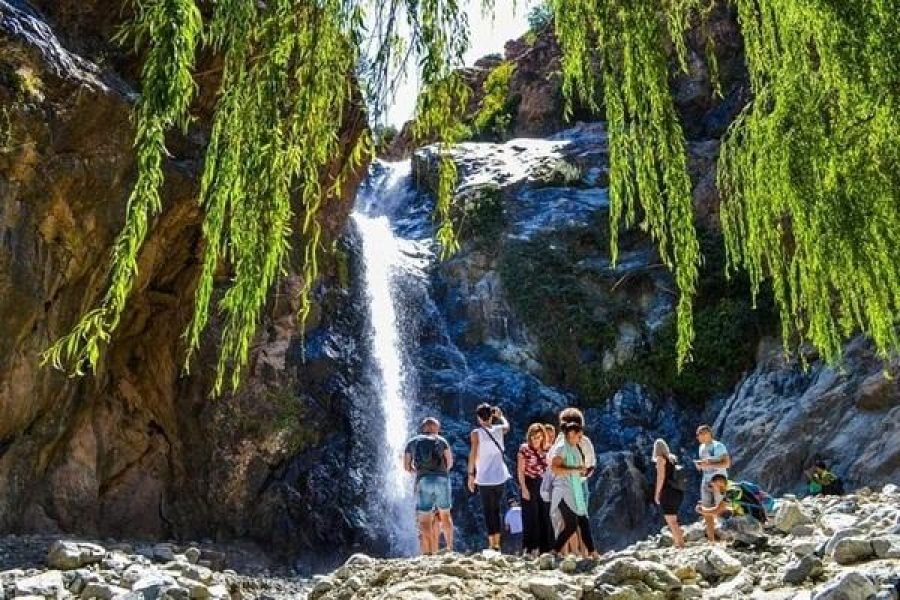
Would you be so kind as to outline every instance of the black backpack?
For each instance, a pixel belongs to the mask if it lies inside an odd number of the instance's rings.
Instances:
[[[423,436],[416,440],[413,453],[413,463],[417,472],[426,472],[430,473],[447,471],[444,454],[444,445],[438,437],[433,437]]]
[[[670,472],[669,483],[672,488],[683,492],[689,488],[690,482],[689,472],[682,465],[674,461],[669,463],[670,467],[669,474]]]

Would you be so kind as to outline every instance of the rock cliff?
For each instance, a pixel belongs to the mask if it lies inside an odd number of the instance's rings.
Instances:
[[[127,310],[95,376],[73,379],[39,365],[41,351],[67,331],[102,292],[112,241],[122,223],[126,199],[134,174],[130,112],[137,93],[134,77],[137,60],[109,42],[110,35],[129,17],[118,2],[35,2],[1,0],[0,9],[0,399],[0,529],[8,531],[76,531],[99,535],[162,537],[180,536],[243,537],[294,544],[294,550],[315,544],[317,529],[282,509],[297,476],[284,468],[287,461],[340,435],[340,424],[327,433],[319,424],[344,413],[321,397],[313,404],[301,393],[296,369],[302,354],[293,350],[301,333],[294,322],[299,276],[289,275],[274,295],[253,358],[247,385],[239,394],[214,401],[207,398],[217,335],[214,323],[204,352],[189,377],[182,372],[184,350],[181,335],[190,317],[201,243],[196,192],[213,92],[209,75],[202,75],[196,122],[186,136],[172,135],[166,169],[163,210],[139,257],[140,275]],[[358,180],[349,182],[340,201],[327,208],[326,239],[330,243],[344,227]],[[322,307],[343,293],[337,260],[327,262],[312,328],[324,320]],[[364,127],[364,115],[355,109],[348,111],[346,135],[348,149]],[[320,502],[301,486],[290,502],[314,511]],[[335,169],[349,158],[335,156]]]

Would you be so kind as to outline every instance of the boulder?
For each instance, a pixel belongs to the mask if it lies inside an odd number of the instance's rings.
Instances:
[[[201,556],[201,550],[195,547],[189,547],[184,553],[187,560],[192,564],[196,564],[200,560]]]
[[[815,554],[822,545],[822,541],[812,540],[801,540],[793,543],[791,547],[792,553],[799,557]]]
[[[799,585],[810,578],[814,578],[822,573],[823,567],[821,559],[813,555],[807,555],[788,565],[783,575],[782,580],[785,584],[792,585]]]
[[[819,520],[819,525],[827,535],[832,535],[842,530],[853,528],[858,521],[858,518],[852,515],[835,512],[824,514]]]
[[[529,578],[523,588],[531,592],[534,596],[540,600],[563,600],[574,592],[574,588],[569,584],[556,577],[544,575]]]
[[[16,597],[29,595],[54,598],[63,596],[66,592],[66,588],[64,582],[61,571],[57,570],[52,570],[21,579],[15,582],[14,588]]]
[[[52,569],[68,570],[75,569],[88,565],[98,563],[104,558],[106,551],[103,547],[95,544],[80,542],[56,541],[51,546],[47,558],[47,564]]]
[[[229,600],[231,597],[227,587],[222,584],[216,584],[208,588],[209,596],[212,600]]]
[[[161,597],[165,590],[175,585],[176,581],[173,576],[154,571],[142,575],[131,586],[132,592],[139,594],[145,600],[155,600]]]
[[[182,574],[185,578],[204,583],[209,583],[212,578],[212,572],[210,569],[196,565],[188,565],[182,570]]]
[[[795,526],[791,529],[790,534],[795,537],[809,537],[815,535],[816,529],[813,525],[809,524],[803,524]]]
[[[832,552],[832,558],[838,563],[844,565],[852,564],[875,557],[875,551],[871,542],[867,539],[860,537],[847,537],[837,542],[834,546]]]
[[[813,600],[867,600],[876,594],[878,590],[871,580],[867,577],[857,572],[849,572],[842,575],[824,587],[813,596]]]
[[[87,583],[80,595],[81,600],[109,600],[130,593],[127,589],[106,583],[98,582]]]
[[[784,533],[790,533],[795,527],[808,524],[812,522],[812,518],[803,511],[799,503],[793,500],[781,500],[778,505],[774,518],[774,526]]]
[[[178,586],[188,590],[190,598],[195,599],[206,599],[210,595],[208,587],[204,584],[198,581],[184,577],[180,577],[177,582]]]
[[[863,536],[864,534],[862,530],[855,528],[848,528],[846,529],[842,529],[834,533],[825,546],[824,550],[824,554],[830,556],[833,552],[836,545],[842,540],[846,538]]]
[[[743,568],[741,562],[736,559],[723,549],[718,547],[714,547],[704,554],[695,566],[696,570],[706,577],[719,578],[729,577],[738,574]]]
[[[184,587],[176,586],[165,589],[161,597],[164,600],[191,600],[190,591]]]
[[[576,571],[577,567],[577,561],[575,556],[568,556],[560,563],[559,568],[562,572],[568,574],[572,574]]]
[[[596,579],[598,585],[604,584],[619,585],[637,582],[642,582],[653,590],[665,592],[680,588],[681,580],[667,568],[661,564],[649,561],[636,560],[625,558],[617,558],[602,568]]]
[[[152,550],[152,558],[160,562],[167,562],[174,561],[176,558],[174,549],[171,544],[161,543],[154,546]]]
[[[895,534],[873,538],[870,540],[876,557],[880,559],[900,559],[900,535]]]

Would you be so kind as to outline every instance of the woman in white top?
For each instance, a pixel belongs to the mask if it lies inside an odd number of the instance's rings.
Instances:
[[[477,485],[481,498],[488,535],[488,548],[500,551],[501,543],[503,498],[506,481],[511,478],[504,456],[504,434],[509,431],[509,425],[499,408],[483,403],[476,408],[477,426],[470,434],[471,447],[468,463],[468,488],[473,494]]]

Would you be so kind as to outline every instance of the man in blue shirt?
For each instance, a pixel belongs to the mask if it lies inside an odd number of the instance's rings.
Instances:
[[[708,510],[717,507],[722,501],[722,494],[718,489],[710,484],[716,475],[721,475],[727,479],[727,469],[731,464],[731,459],[724,444],[714,439],[711,427],[705,424],[698,427],[696,433],[700,445],[699,450],[699,460],[694,461],[695,465],[702,474],[699,511],[704,518],[707,538],[711,542],[716,541],[715,532],[716,523],[715,516]]]

